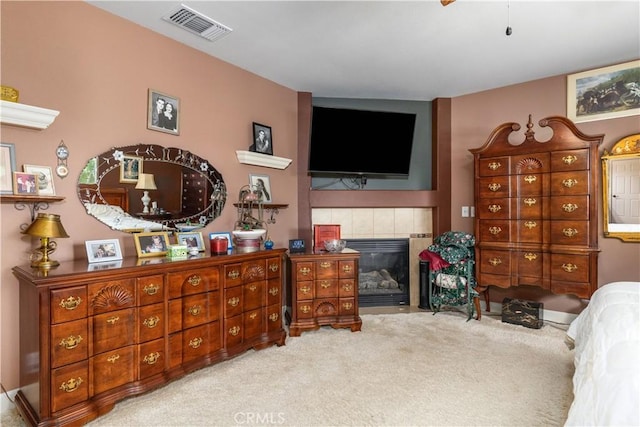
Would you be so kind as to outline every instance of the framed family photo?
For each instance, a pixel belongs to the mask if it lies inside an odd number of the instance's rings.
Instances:
[[[568,75],[567,80],[567,117],[576,123],[640,115],[640,59],[630,62],[601,68],[574,74]]]
[[[176,97],[152,89],[148,89],[148,119],[147,128],[153,130],[168,133],[175,135],[179,135],[180,100]]]
[[[137,254],[139,258],[150,257],[163,256],[167,254],[169,243],[168,232],[148,232],[146,233],[139,233],[133,234]]]
[[[16,170],[15,147],[14,143],[0,143],[0,194],[13,194],[13,174]]]
[[[253,142],[250,147],[249,151],[256,152],[264,154],[273,155],[273,144],[271,127],[253,122]]]
[[[34,174],[37,176],[38,195],[53,196],[55,195],[55,190],[54,185],[52,168],[47,166],[43,166],[29,165],[25,164],[23,167],[23,171],[27,173]]]
[[[181,245],[186,245],[188,250],[193,247],[197,247],[200,252],[205,250],[202,233],[200,232],[179,232],[175,234],[177,238],[177,243]]]
[[[257,193],[259,199],[260,199],[265,203],[272,203],[273,197],[271,190],[270,180],[268,175],[263,175],[249,174],[251,189]]]
[[[120,165],[120,183],[137,183],[140,174],[143,170],[143,157],[139,156],[123,155]]]
[[[13,193],[17,195],[38,195],[38,190],[37,175],[31,173],[21,172],[13,172]]]
[[[88,263],[101,262],[106,262],[122,260],[122,254],[118,239],[110,239],[108,240],[95,240],[85,241]]]

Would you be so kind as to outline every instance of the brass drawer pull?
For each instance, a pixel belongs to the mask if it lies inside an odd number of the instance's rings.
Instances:
[[[189,341],[188,345],[192,348],[195,349],[199,348],[203,341],[203,340],[200,336]]]
[[[307,286],[304,286],[300,288],[300,290],[303,294],[307,294],[310,293],[311,288]]]
[[[269,320],[273,322],[277,321],[279,318],[279,314],[277,313],[271,313],[273,314],[269,315]]]
[[[563,186],[569,188],[570,188],[578,184],[578,181],[575,179],[566,179],[562,181]]]
[[[502,231],[501,227],[493,226],[489,228],[489,232],[493,235],[497,235],[498,234]]]
[[[331,285],[331,283],[327,281],[322,281],[320,284],[320,286],[324,289],[326,289],[330,287]]]
[[[83,339],[81,336],[75,336],[71,335],[71,336],[61,340],[59,344],[60,346],[66,348],[64,349],[70,350],[76,348]]]
[[[501,167],[501,163],[499,162],[492,162],[488,164],[488,167],[489,169],[494,171],[500,168]]]
[[[352,266],[348,264],[343,266],[343,272],[347,273],[351,273],[352,271]]]
[[[240,332],[241,328],[238,326],[234,326],[229,329],[229,334],[233,336],[237,336]]]
[[[578,230],[574,228],[566,228],[562,230],[564,236],[569,237],[573,237],[577,235],[578,234]]]
[[[199,285],[202,279],[200,276],[196,275],[189,277],[188,282],[191,286],[195,286],[194,287]]]
[[[147,295],[155,295],[158,291],[160,287],[161,286],[154,284],[150,284],[152,285],[145,285],[145,288],[144,286],[143,290]]]
[[[352,303],[343,303],[342,305],[345,310],[349,310],[352,309],[353,305]]]
[[[523,257],[529,261],[532,261],[537,259],[537,254],[533,253],[525,253]]]
[[[492,258],[488,260],[489,264],[493,265],[491,266],[496,266],[501,264],[502,262],[500,258]]]
[[[279,271],[280,266],[276,263],[272,263],[268,265],[270,266],[268,267],[271,272],[275,272]]]
[[[159,361],[160,357],[160,353],[158,352],[154,352],[144,356],[143,361],[145,363],[148,365],[153,365]]]
[[[108,362],[113,364],[114,363],[118,360],[119,360],[120,356],[119,354],[115,354],[117,355],[112,355],[106,358]]]
[[[493,192],[496,192],[500,190],[501,186],[499,183],[492,183],[488,185],[488,189]]]
[[[300,307],[300,311],[301,311],[306,314],[307,312],[308,314],[311,310],[311,307],[307,305],[305,305]]]
[[[257,288],[258,287],[254,284],[252,284],[249,286],[249,290],[253,292],[255,292]]]
[[[537,225],[538,224],[534,221],[526,221],[524,224],[525,227],[529,229],[532,229],[536,227]]]
[[[228,299],[228,305],[232,306],[233,307],[237,307],[240,302],[240,298],[236,297],[235,297]]]
[[[192,316],[198,316],[201,312],[202,308],[200,305],[196,305],[189,308],[188,311]]]
[[[496,204],[492,204],[488,206],[488,210],[493,213],[496,213],[502,209],[501,206],[501,205]]]
[[[578,205],[569,203],[570,204],[563,204],[562,207],[565,212],[574,212],[577,208],[578,210]]]
[[[578,266],[574,264],[562,264],[562,266],[563,270],[569,273],[571,273],[577,270],[578,268]]]
[[[562,160],[565,164],[570,165],[576,161],[577,161],[577,157],[574,155],[570,155],[568,156],[564,156],[563,155]]]
[[[536,181],[537,179],[538,178],[534,175],[528,175],[524,177],[524,181],[530,184]]]
[[[119,321],[120,320],[118,316],[112,316],[106,320],[107,323],[112,325]]]
[[[63,383],[59,388],[61,390],[68,393],[76,391],[83,382],[82,378],[78,377],[77,379],[73,378],[69,379],[68,381]]]
[[[344,290],[348,292],[350,292],[353,288],[353,284],[351,283],[343,283],[342,288]]]
[[[279,293],[279,288],[277,287],[273,287],[269,289],[268,293],[273,296],[277,296]]]
[[[160,322],[160,317],[156,316],[152,316],[144,320],[143,323],[147,328],[151,329],[157,326]]]
[[[533,198],[525,198],[523,201],[525,205],[530,206],[532,206],[536,204],[537,203],[537,199]]]
[[[252,312],[249,317],[251,320],[255,320],[256,316],[257,318],[257,313],[253,312]]]
[[[73,310],[77,308],[83,300],[79,297],[75,297],[71,296],[66,299],[67,300],[63,299],[59,305],[63,308],[69,310]]]
[[[308,275],[311,271],[311,269],[306,267],[299,269],[299,271],[298,272],[303,275]]]
[[[321,268],[329,268],[331,267],[331,263],[329,262],[321,262],[320,265]]]
[[[240,275],[239,271],[237,270],[232,270],[228,272],[227,277],[230,279],[237,279]]]

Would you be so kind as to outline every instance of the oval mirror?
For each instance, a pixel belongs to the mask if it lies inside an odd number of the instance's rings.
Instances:
[[[616,142],[610,153],[605,150],[604,154],[601,158],[603,175],[603,220],[604,236],[618,238],[624,241],[640,242],[640,134],[632,134]]]
[[[190,152],[179,148],[145,144],[113,148],[88,160],[80,175],[77,188],[79,198],[89,214],[113,229],[128,232],[134,232],[173,229],[185,231],[204,226],[219,216],[226,202],[226,187],[221,175],[209,162]]]

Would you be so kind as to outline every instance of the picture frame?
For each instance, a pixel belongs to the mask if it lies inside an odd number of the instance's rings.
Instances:
[[[38,195],[49,196],[55,196],[55,189],[53,177],[53,171],[51,167],[47,166],[41,166],[24,164],[23,167],[23,171],[27,173],[34,174],[38,177],[37,183],[38,187]]]
[[[151,130],[167,133],[174,135],[180,135],[179,121],[180,117],[180,99],[174,96],[163,93],[152,89],[148,89],[148,103],[147,128]],[[170,113],[167,109],[171,108]]]
[[[249,174],[249,181],[252,191],[256,191],[258,194],[258,198],[262,197],[262,201],[265,203],[272,203],[273,199],[273,195],[270,183],[270,179],[268,175]]]
[[[137,183],[140,173],[143,173],[143,157],[139,156],[129,155],[124,154],[122,157],[120,164],[120,183]]]
[[[188,250],[193,247],[197,247],[200,252],[204,251],[205,247],[203,239],[203,236],[201,232],[180,232],[176,233],[177,244],[182,245],[186,245]]]
[[[12,143],[0,143],[0,194],[14,194],[13,179],[13,173],[16,172],[16,162],[15,145]]]
[[[20,195],[34,196],[38,195],[38,190],[37,175],[31,173],[21,172],[14,171],[12,184],[13,188],[13,194]]]
[[[139,233],[133,234],[137,255],[139,258],[163,256],[167,254],[170,243],[167,232],[145,232],[143,233]]]
[[[122,260],[122,253],[118,239],[107,239],[105,240],[91,240],[85,241],[85,246],[89,263],[108,262]]]
[[[567,80],[567,117],[575,123],[585,122],[640,115],[640,59],[624,63],[568,75]]]
[[[228,242],[228,250],[232,250],[233,248],[233,242],[232,237],[230,232],[210,232],[209,235],[209,240],[212,240],[218,236],[227,238]]]
[[[259,123],[253,122],[253,142],[249,149],[249,151],[270,155],[273,155],[273,141],[272,130],[270,126],[264,125]]]

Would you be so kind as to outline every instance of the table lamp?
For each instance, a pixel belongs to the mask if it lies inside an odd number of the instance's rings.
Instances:
[[[149,213],[149,204],[151,200],[149,196],[148,190],[155,190],[157,189],[154,178],[154,174],[140,173],[135,189],[139,189],[144,190],[141,200],[144,206],[143,211],[145,214]]]
[[[56,214],[39,213],[35,220],[22,233],[41,238],[41,246],[33,251],[33,258],[31,264],[32,267],[41,268],[45,269],[58,266],[60,262],[49,259],[49,254],[53,253],[57,247],[56,242],[48,240],[51,238],[67,238],[69,237],[60,221],[60,216]]]

